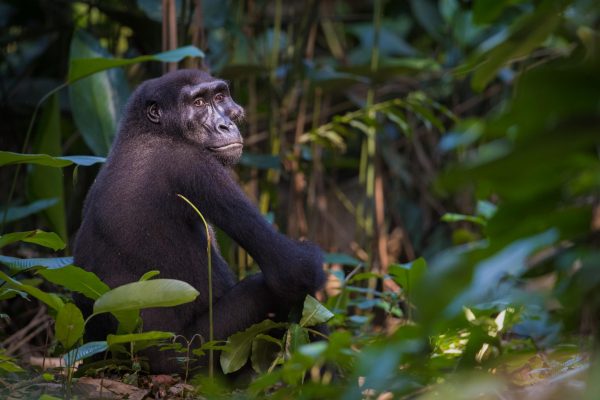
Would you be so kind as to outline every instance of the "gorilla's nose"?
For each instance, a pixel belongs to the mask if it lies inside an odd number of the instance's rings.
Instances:
[[[230,128],[227,124],[221,123],[217,125],[217,128],[218,132],[223,133],[228,133],[230,132]]]

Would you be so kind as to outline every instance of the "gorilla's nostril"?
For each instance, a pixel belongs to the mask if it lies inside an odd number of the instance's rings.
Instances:
[[[228,125],[223,124],[219,124],[217,127],[217,130],[220,132],[229,132],[230,129]]]

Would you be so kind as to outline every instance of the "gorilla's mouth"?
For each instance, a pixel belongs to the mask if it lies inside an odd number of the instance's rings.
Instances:
[[[214,152],[226,152],[234,150],[239,150],[243,147],[242,143],[238,142],[233,142],[235,143],[230,143],[222,146],[214,147],[209,147],[210,150]]]

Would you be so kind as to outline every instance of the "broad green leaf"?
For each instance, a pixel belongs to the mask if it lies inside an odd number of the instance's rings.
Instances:
[[[427,269],[427,264],[423,258],[419,258],[411,262],[404,264],[393,264],[389,266],[389,272],[393,277],[395,282],[398,283],[409,297],[412,295],[414,289],[424,275]]]
[[[30,285],[24,284],[12,278],[0,270],[0,279],[4,280],[8,286],[20,291],[25,292],[39,300],[55,310],[58,311],[65,305],[60,298],[60,297],[55,294],[51,293],[47,293],[35,287]]]
[[[0,166],[18,164],[33,164],[60,168],[72,165],[73,164],[85,166],[89,166],[97,163],[101,163],[105,162],[106,158],[93,156],[69,156],[55,157],[45,154],[28,154],[0,151]]]
[[[198,57],[203,58],[204,54],[201,50],[193,46],[186,46],[180,48],[152,55],[148,55],[127,59],[105,58],[93,57],[95,58],[74,58],[70,60],[70,66],[68,80],[71,83],[101,71],[117,67],[120,67],[142,62],[151,61],[170,62],[178,62],[187,57]]]
[[[282,344],[280,340],[265,334],[258,334],[252,343],[251,358],[251,364],[253,369],[259,374],[267,372],[275,360],[278,356],[282,349]]]
[[[243,367],[246,363],[250,354],[252,344],[257,335],[267,332],[272,329],[284,327],[286,323],[279,323],[269,320],[265,320],[257,324],[256,324],[241,332],[234,334],[229,337],[227,347],[221,352],[220,362],[222,369],[225,374],[231,373],[236,371]]]
[[[36,258],[24,259],[1,255],[0,256],[0,262],[8,267],[13,270],[26,270],[30,269],[34,267],[45,267],[50,269],[61,268],[65,266],[69,265],[73,263],[73,257],[47,258]]]
[[[118,119],[124,107],[129,94],[128,84],[123,69],[112,69],[108,71],[103,71],[90,75],[95,69],[83,74],[75,74],[80,68],[72,66],[70,74],[69,97],[74,121],[85,142],[95,155],[103,156],[107,155],[116,132]],[[70,63],[76,59],[87,58],[104,57],[91,63],[100,63],[100,70],[106,69],[104,63],[112,60],[103,60],[103,58],[110,58],[110,54],[104,49],[94,37],[82,31],[77,31],[73,36],[70,49]],[[85,65],[90,65],[89,59]],[[82,80],[82,76],[88,76]]]
[[[194,300],[198,296],[199,292],[186,282],[170,279],[156,279],[152,280],[131,283],[120,286],[105,293],[94,302],[94,314],[109,312],[113,313],[121,311],[136,310],[155,307],[168,307],[183,304]]]
[[[53,283],[72,291],[80,293],[93,300],[97,299],[103,294],[111,289],[97,277],[94,273],[86,271],[79,267],[72,265],[66,265],[65,267],[38,270],[37,272],[47,280]]]
[[[55,324],[55,334],[56,338],[62,345],[66,349],[68,349],[75,345],[83,335],[84,329],[84,320],[80,309],[72,303],[66,303],[58,312]]]
[[[20,241],[37,244],[54,250],[55,251],[65,248],[65,244],[59,236],[52,232],[47,232],[40,230],[31,230],[33,231],[17,232],[10,233],[0,236],[0,248],[15,242]]]
[[[75,362],[90,357],[94,355],[108,350],[108,346],[106,341],[96,341],[92,342],[89,342],[77,348],[70,351],[66,354],[63,357],[67,366],[73,366]]]
[[[49,198],[53,198],[57,200],[56,204],[42,211],[42,213],[49,223],[53,231],[57,233],[63,240],[67,240],[67,234],[65,208],[64,193],[63,175],[61,170],[51,167],[35,165],[30,168],[27,175],[28,197],[32,200]],[[47,154],[51,156],[60,156],[62,151],[61,129],[60,122],[60,114],[58,94],[54,94],[49,100],[45,106],[37,128],[33,152]]]
[[[42,200],[38,200],[28,205],[24,206],[19,206],[9,207],[6,212],[6,217],[5,219],[7,223],[15,221],[37,213],[52,206],[59,201],[56,199],[44,199]],[[4,210],[1,210],[2,217],[4,220]]]
[[[334,315],[316,299],[309,295],[307,295],[304,304],[302,313],[302,317],[300,321],[300,326],[305,327],[312,326],[324,323],[331,319]]]
[[[339,264],[353,266],[359,266],[365,264],[357,259],[349,255],[342,253],[327,253],[324,257],[324,262],[330,264]]]

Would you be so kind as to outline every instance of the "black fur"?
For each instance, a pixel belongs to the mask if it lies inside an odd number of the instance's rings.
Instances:
[[[75,264],[95,273],[111,287],[135,281],[148,270],[159,269],[160,277],[184,280],[201,292],[195,302],[171,308],[149,309],[142,312],[144,331],[157,330],[170,331],[190,338],[197,333],[208,339],[208,282],[205,226],[189,206],[177,196],[178,192],[190,199],[210,222],[220,228],[249,252],[263,271],[236,283],[234,276],[214,245],[212,251],[215,339],[223,339],[274,314],[284,319],[291,308],[299,305],[307,294],[312,294],[323,285],[322,252],[312,243],[294,241],[275,231],[243,193],[234,180],[228,167],[236,163],[241,154],[241,145],[225,152],[213,149],[242,139],[233,123],[243,115],[243,110],[231,99],[224,83],[199,70],[180,70],[143,83],[131,96],[112,149],[86,199],[81,227],[77,235],[74,248]],[[117,327],[112,316],[93,317],[87,331],[87,340],[102,340]],[[150,359],[150,370],[155,373],[173,372],[178,369],[168,353],[155,352]],[[204,101],[194,103],[196,88],[204,88]],[[90,313],[91,302],[79,298],[78,304]]]

